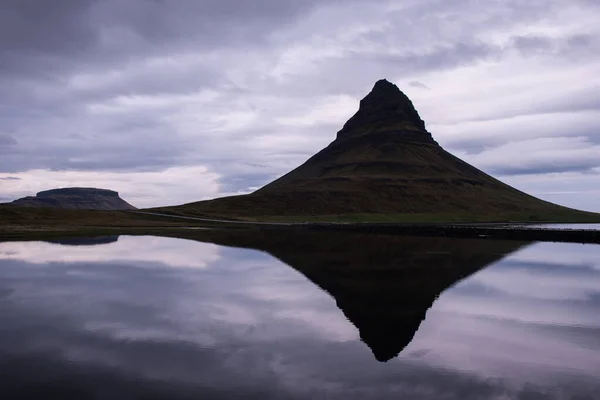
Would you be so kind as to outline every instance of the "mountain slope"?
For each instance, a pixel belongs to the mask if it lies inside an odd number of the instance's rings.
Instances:
[[[409,99],[394,84],[381,79],[360,103],[359,110],[341,129],[332,143],[294,170],[251,194],[187,204],[162,210],[179,213],[230,216],[291,216],[353,214],[464,214],[484,216],[497,215],[526,215],[535,219],[547,219],[549,215],[580,216],[585,213],[548,203],[508,186],[447,152],[435,141]]]
[[[90,210],[133,210],[137,208],[120,198],[118,192],[106,189],[86,188],[62,188],[39,192],[34,196],[25,197],[6,204],[21,207],[34,207]]]

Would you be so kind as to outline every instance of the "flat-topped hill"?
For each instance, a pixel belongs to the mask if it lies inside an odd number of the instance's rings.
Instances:
[[[98,210],[134,210],[136,208],[119,197],[118,192],[105,189],[74,187],[48,190],[37,193],[36,196],[30,196],[18,199],[7,204],[22,207],[37,207],[67,209]]]

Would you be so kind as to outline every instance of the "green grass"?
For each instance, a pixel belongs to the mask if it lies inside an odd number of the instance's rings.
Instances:
[[[530,223],[587,223],[600,222],[600,215],[582,215],[578,213],[533,214],[527,213],[520,213],[489,215],[457,214],[405,214],[355,214],[324,216],[290,217],[271,217],[266,220],[280,221],[317,222],[370,223],[487,223],[511,222]]]
[[[159,235],[180,232],[186,227],[197,227],[227,229],[255,229],[257,225],[199,221],[124,212],[42,209],[32,208],[0,207],[0,240],[13,239],[51,238],[71,236],[90,236],[110,234]],[[509,213],[486,215],[446,213],[420,214],[414,213],[366,213],[323,215],[271,216],[250,217],[197,214],[192,211],[183,212],[179,209],[177,215],[194,217],[221,218],[231,221],[261,222],[320,223],[394,223],[417,224],[421,223],[432,224],[506,222],[555,223],[587,223],[600,222],[600,214],[579,212],[572,212],[566,209],[559,212],[542,214],[522,213]]]
[[[378,214],[368,213],[322,215],[263,216],[251,217],[246,216],[232,217],[212,216],[212,218],[222,218],[230,221],[265,222],[312,223],[324,223],[328,222],[345,223],[503,223],[507,222],[522,223],[600,223],[600,214],[579,212],[571,212],[567,210],[551,213],[509,213],[480,215],[465,213],[461,214],[453,213],[433,213],[429,214],[407,213],[384,213]],[[197,214],[192,211],[184,212],[180,210],[172,215],[211,218],[211,216],[204,214]]]

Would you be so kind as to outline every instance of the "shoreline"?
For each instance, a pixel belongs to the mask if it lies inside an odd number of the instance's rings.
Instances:
[[[184,226],[90,226],[85,227],[77,226],[36,226],[0,227],[0,241],[22,241],[77,237],[91,237],[105,235],[129,235],[140,236],[145,235],[177,237],[179,233],[183,238],[192,234],[194,230],[229,230],[253,232],[260,231],[280,231],[281,233],[303,231],[308,232],[355,233],[423,237],[465,238],[487,240],[507,240],[541,242],[558,242],[600,244],[600,230],[557,229],[508,227],[499,225],[485,224],[481,226],[465,224],[399,224],[359,223],[355,224],[323,223],[283,224],[259,223],[248,223],[238,224],[229,222],[225,224],[191,224]]]

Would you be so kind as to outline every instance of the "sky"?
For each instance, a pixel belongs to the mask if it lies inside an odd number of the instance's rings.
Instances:
[[[1,0],[0,5],[0,203],[56,187],[83,186],[117,190],[124,199],[138,207],[170,205],[252,191],[293,168],[330,143],[378,79],[389,79],[410,97],[434,138],[447,150],[509,184],[541,198],[573,207],[600,212],[600,23],[600,0],[395,0],[52,0]]]

